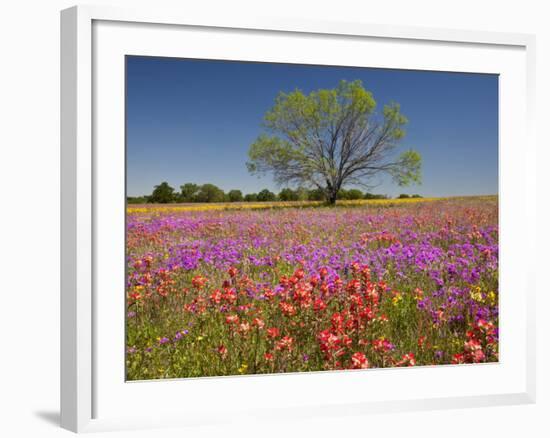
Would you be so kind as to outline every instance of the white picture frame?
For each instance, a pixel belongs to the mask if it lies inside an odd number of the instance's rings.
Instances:
[[[179,11],[133,10],[94,6],[79,6],[61,11],[61,427],[77,432],[213,423],[251,418],[262,420],[284,413],[294,418],[303,417],[412,410],[531,403],[535,401],[534,274],[529,258],[535,243],[535,145],[533,133],[535,38],[529,35],[378,25],[251,17],[229,22],[222,17],[197,16]],[[503,357],[500,364],[368,371],[372,394],[347,394],[345,389],[359,386],[364,372],[339,372],[265,376],[231,377],[152,382],[125,383],[117,365],[123,355],[119,342],[125,314],[118,312],[124,294],[116,295],[117,285],[110,280],[118,278],[124,249],[120,244],[124,212],[117,210],[124,171],[123,112],[124,77],[120,71],[124,54],[157,54],[161,56],[179,56],[186,38],[196,38],[187,56],[227,59],[346,64],[343,46],[369,44],[377,65],[397,68],[458,70],[468,61],[467,71],[498,73],[503,78],[500,96],[500,179],[502,246],[508,248],[500,266],[502,287],[513,286],[517,294],[503,294]],[[168,405],[133,414],[117,407],[139,397],[157,400],[162,394]],[[242,407],[223,413],[224,393],[237,390],[243,394]],[[246,403],[244,396],[267,390],[273,393],[271,405],[256,406],[255,401]],[[184,384],[186,394],[203,394],[189,403],[172,404]],[[286,404],[277,388],[300,388],[292,404]],[[403,55],[397,63],[385,58],[379,44]],[[376,396],[376,387],[383,388],[389,381],[398,382],[386,397]],[[268,55],[258,55],[258,41],[270,49]],[[467,378],[480,383],[476,391],[464,384]],[[435,384],[424,390],[421,383],[433,377]],[[276,51],[292,44],[303,51]],[[454,381],[453,389],[436,383]],[[413,56],[414,49],[433,57]],[[327,49],[317,53],[315,47],[322,43]],[[227,50],[215,39],[223,37]],[[521,138],[522,148],[511,148]],[[518,333],[504,330],[515,326]],[[301,395],[308,387],[312,395]],[[313,389],[323,386],[322,395]],[[516,233],[521,225],[522,237]]]

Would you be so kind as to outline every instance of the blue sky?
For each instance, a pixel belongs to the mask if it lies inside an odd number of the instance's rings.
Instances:
[[[377,187],[372,192],[395,196],[400,193],[418,193],[424,196],[440,196],[494,194],[498,193],[498,77],[494,75],[281,64],[236,62],[147,57],[127,57],[127,192],[129,196],[150,194],[154,185],[166,180],[177,189],[185,182],[213,183],[225,190],[240,189],[245,193],[256,192],[264,188],[279,191],[269,175],[259,178],[248,173],[245,165],[249,146],[262,131],[261,124],[263,116],[270,107],[279,91],[291,91],[298,88],[307,93],[320,88],[334,88],[340,80],[362,80],[365,87],[372,92],[379,109],[391,101],[400,103],[402,112],[409,120],[400,150],[416,149],[422,156],[423,184],[404,188],[396,185],[386,178],[376,181]]]

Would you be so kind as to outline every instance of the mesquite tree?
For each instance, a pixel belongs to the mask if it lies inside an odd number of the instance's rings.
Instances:
[[[328,203],[335,204],[339,189],[347,185],[368,186],[375,176],[382,174],[390,175],[399,186],[421,182],[421,157],[416,151],[408,150],[396,155],[396,150],[405,134],[403,127],[408,121],[400,112],[400,104],[394,103],[384,106],[381,114],[375,113],[376,103],[371,93],[364,88],[360,80],[351,82],[341,81],[335,89],[322,89],[306,95],[299,90],[288,93],[279,93],[272,108],[265,115],[263,124],[267,133],[260,135],[250,147],[249,152],[248,170],[254,174],[272,173],[276,184],[306,186],[321,189]]]

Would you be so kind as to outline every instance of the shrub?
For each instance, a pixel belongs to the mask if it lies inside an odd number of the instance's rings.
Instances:
[[[257,197],[257,201],[264,202],[268,202],[275,201],[276,199],[276,195],[272,192],[267,189],[264,189],[258,193]]]
[[[151,203],[170,203],[176,201],[175,193],[174,192],[174,188],[170,186],[167,182],[163,182],[155,187],[149,199]]]
[[[314,201],[322,201],[326,199],[325,193],[320,189],[313,189],[308,191],[307,196],[307,200]]]
[[[148,197],[146,196],[142,196],[134,197],[128,196],[127,199],[127,203],[130,204],[143,204],[148,202]]]
[[[209,203],[212,202],[223,202],[225,199],[225,194],[223,190],[213,184],[205,184],[200,187],[199,191],[196,196],[196,200],[199,202]]]
[[[363,199],[364,195],[360,190],[356,189],[351,189],[347,191],[347,197],[346,199],[350,200],[354,200]]]
[[[244,198],[242,192],[239,190],[230,190],[228,193],[228,200],[231,202],[242,202]]]
[[[279,200],[284,201],[298,201],[299,197],[297,192],[289,188],[285,188],[283,189],[282,189],[278,196]]]
[[[378,194],[367,193],[369,192],[365,193],[364,199],[368,199],[366,200],[373,199],[388,199],[388,195]]]
[[[255,193],[245,194],[244,201],[247,202],[255,202],[259,199],[257,199],[257,194]]]
[[[199,185],[192,183],[187,183],[185,184],[180,186],[179,202],[195,202],[197,193],[199,191],[200,187]]]

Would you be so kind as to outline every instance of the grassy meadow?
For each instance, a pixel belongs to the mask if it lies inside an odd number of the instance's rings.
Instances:
[[[132,380],[433,365],[498,362],[498,197],[481,197],[340,201],[333,208],[316,201],[292,202],[129,205],[127,209],[126,354],[127,380]]]

